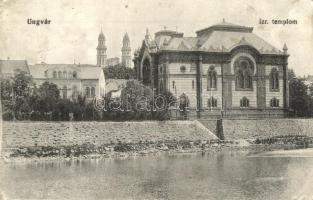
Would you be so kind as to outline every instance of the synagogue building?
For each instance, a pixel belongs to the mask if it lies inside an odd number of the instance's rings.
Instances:
[[[196,31],[196,37],[185,37],[184,33],[168,30],[162,30],[156,33],[152,39],[147,29],[141,48],[135,52],[134,62],[137,78],[144,84],[154,88],[158,94],[169,91],[177,98],[178,102],[187,99],[188,109],[188,117],[193,118],[240,117],[256,118],[263,117],[285,117],[289,108],[288,95],[288,81],[287,77],[288,61],[288,50],[286,45],[280,50],[264,40],[253,32],[253,28],[229,23],[224,22]]]

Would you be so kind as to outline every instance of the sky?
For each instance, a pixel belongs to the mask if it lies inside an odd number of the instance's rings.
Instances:
[[[254,33],[258,35],[279,49],[286,43],[289,50],[289,68],[293,68],[297,75],[313,74],[313,0],[265,0],[261,1],[251,0],[128,0],[0,0],[0,59],[26,59],[30,65],[41,62],[52,63],[73,63],[96,64],[96,53],[97,39],[102,27],[103,32],[106,38],[107,53],[108,57],[121,57],[121,52],[123,35],[127,32],[130,38],[132,50],[136,49],[141,46],[147,27],[151,35],[165,27],[169,30],[177,30],[187,36],[195,36],[196,31],[221,22],[223,18],[228,22],[241,25],[254,27]],[[298,25],[275,25],[271,24],[259,25],[259,18],[270,20],[283,20],[288,19],[297,20]],[[51,24],[38,26],[26,24],[28,18],[35,19],[51,19]]]

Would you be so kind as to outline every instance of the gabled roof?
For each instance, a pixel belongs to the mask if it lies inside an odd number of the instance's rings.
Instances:
[[[26,60],[0,60],[0,74],[13,74],[17,71],[25,71],[23,72],[29,73],[29,68]]]
[[[112,91],[114,91],[112,92],[118,91],[123,88],[126,87],[126,84],[128,80],[126,79],[106,79],[106,92],[108,93]]]

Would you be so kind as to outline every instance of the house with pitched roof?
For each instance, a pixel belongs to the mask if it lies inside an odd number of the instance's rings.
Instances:
[[[158,94],[169,91],[178,99],[178,103],[187,102],[187,115],[191,118],[242,117],[246,118],[273,117],[284,117],[287,113],[289,105],[288,98],[288,82],[287,78],[288,60],[287,46],[284,45],[282,50],[275,47],[254,33],[253,28],[229,23],[224,22],[196,31],[196,37],[185,37],[184,33],[168,30],[162,30],[156,33],[152,39],[148,30],[140,48],[135,52],[134,61],[137,79],[146,85],[155,88]]]
[[[14,75],[18,73],[23,71],[24,72],[28,74],[30,73],[28,64],[26,60],[10,60],[9,58],[6,60],[0,60],[0,78],[2,79],[7,78],[14,77]]]
[[[41,64],[30,65],[29,70],[35,84],[38,86],[46,82],[51,82],[57,85],[60,91],[61,98],[68,99],[76,99],[78,95],[82,95],[91,100],[95,97],[100,97],[105,95],[105,78],[104,74],[103,69],[95,65],[79,64],[53,64],[39,63]]]

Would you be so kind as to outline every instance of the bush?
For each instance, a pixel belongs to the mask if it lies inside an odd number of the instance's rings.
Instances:
[[[12,112],[6,112],[2,114],[2,119],[6,121],[8,121],[13,120],[13,116]]]
[[[119,152],[128,152],[133,150],[133,147],[131,145],[127,144],[119,144],[114,147],[114,151]]]

